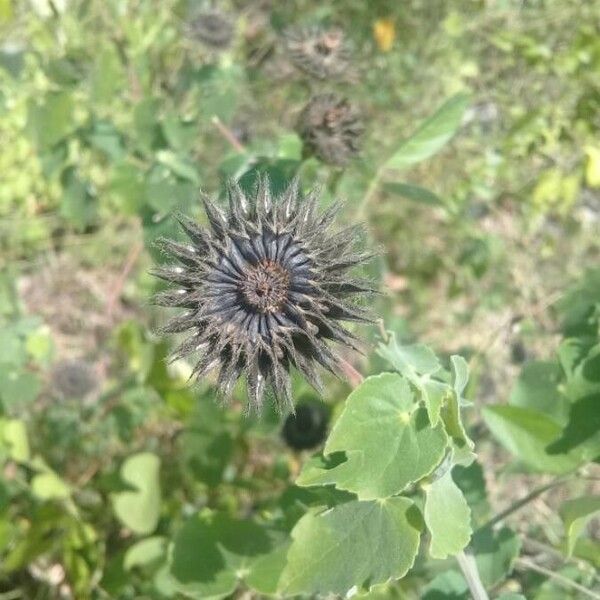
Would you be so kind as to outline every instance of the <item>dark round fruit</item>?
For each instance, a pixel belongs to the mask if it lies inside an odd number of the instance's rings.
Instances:
[[[329,413],[323,405],[303,403],[296,406],[295,414],[289,414],[283,426],[282,435],[284,440],[289,447],[295,450],[306,450],[314,448],[323,442],[326,438]]]

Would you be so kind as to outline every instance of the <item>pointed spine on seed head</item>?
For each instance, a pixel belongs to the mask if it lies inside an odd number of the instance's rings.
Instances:
[[[224,210],[206,196],[201,196],[208,222],[206,228],[180,214],[176,217],[191,243],[183,244],[166,240],[159,242],[164,252],[178,260],[179,264],[162,267],[154,273],[177,287],[159,295],[156,301],[163,306],[183,307],[185,311],[171,319],[162,330],[166,333],[189,332],[189,336],[173,353],[174,358],[198,357],[192,373],[197,377],[203,377],[213,370],[218,371],[217,386],[224,399],[230,396],[240,376],[246,378],[249,410],[259,410],[269,389],[280,411],[293,411],[290,371],[295,368],[319,391],[323,388],[316,366],[338,375],[344,374],[335,346],[361,351],[359,338],[345,327],[344,322],[370,322],[370,314],[356,301],[374,292],[368,281],[349,273],[368,257],[354,249],[360,238],[355,227],[332,233],[339,206],[333,205],[323,212],[317,210],[318,191],[302,194],[296,177],[280,195],[273,195],[268,177],[260,176],[252,194],[245,192],[236,181],[227,183],[228,211]]]

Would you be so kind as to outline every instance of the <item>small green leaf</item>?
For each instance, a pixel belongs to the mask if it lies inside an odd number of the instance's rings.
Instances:
[[[383,184],[384,190],[390,193],[401,196],[417,203],[429,206],[433,206],[446,207],[445,203],[434,193],[427,189],[416,185],[396,182],[388,182]]]
[[[196,185],[200,184],[200,179],[196,167],[187,159],[169,150],[161,150],[156,153],[157,161],[168,167],[173,173],[181,178],[189,181]]]
[[[114,202],[117,206],[118,210],[128,215],[136,215],[142,206],[144,201],[145,183],[145,175],[143,171],[136,166],[124,162],[116,164],[112,171],[111,178],[108,189]]]
[[[583,531],[587,523],[596,513],[600,512],[600,496],[585,496],[564,502],[560,507],[559,512],[564,524],[566,539],[566,552],[568,556],[572,555],[577,539]]]
[[[33,494],[42,500],[57,499],[65,499],[69,497],[71,493],[71,489],[55,472],[47,470],[34,476],[31,482],[31,489]]]
[[[0,419],[0,443],[7,447],[7,453],[10,458],[18,462],[25,462],[29,460],[30,456],[30,450],[25,423],[21,420],[13,419],[9,420],[5,419]]]
[[[566,454],[551,455],[548,451],[547,446],[559,437],[561,429],[558,424],[543,413],[515,406],[499,405],[491,405],[483,408],[483,417],[486,424],[496,439],[513,454],[530,467],[538,471],[558,474],[567,472],[576,468],[582,462],[576,455]]]
[[[563,296],[557,304],[557,308],[562,318],[562,329],[565,337],[572,337],[597,336],[598,328],[597,318],[593,318],[594,312],[600,301],[600,268],[586,270],[585,276]]]
[[[362,499],[385,498],[399,493],[412,483],[418,481],[430,473],[442,460],[448,439],[441,424],[436,427],[431,426],[426,411],[418,405],[406,379],[395,373],[385,373],[367,379],[349,395],[343,412],[335,424],[324,449],[324,454],[333,459],[344,453],[346,460],[342,462],[336,460],[331,468],[321,469],[312,467],[301,473],[297,481],[299,486],[333,484],[338,488],[355,493]]]
[[[468,104],[468,97],[464,94],[458,94],[451,98],[439,108],[437,112],[425,121],[421,125],[413,135],[403,142],[397,151],[384,165],[384,169],[390,169],[401,170],[426,159],[438,152],[453,136],[459,127],[464,113]]]
[[[561,370],[558,364],[551,362],[536,361],[525,364],[522,369],[517,381],[511,393],[510,400],[511,405],[517,406],[542,412],[554,420],[561,424],[566,421],[568,409],[568,402],[558,389],[561,376]]]
[[[129,548],[125,554],[123,564],[125,570],[130,570],[136,567],[143,567],[157,562],[164,558],[166,553],[166,538],[159,536],[154,536],[139,541]]]
[[[577,402],[587,397],[600,394],[600,344],[591,345],[591,338],[565,339],[558,350],[560,363],[566,377],[566,381],[561,381],[560,392],[571,402]],[[562,402],[563,406],[568,404],[564,398]]]
[[[26,339],[26,349],[29,355],[36,361],[43,363],[47,363],[51,360],[54,348],[53,340],[51,334],[50,328],[45,325],[40,327],[28,335]]]
[[[419,511],[411,500],[400,496],[382,501],[352,501],[322,512],[314,509],[301,518],[292,531],[292,545],[288,553],[286,566],[282,574],[279,587],[280,592],[288,597],[298,594],[324,594],[331,593],[343,595],[355,586],[367,588],[375,584],[403,577],[412,566],[417,553],[422,523]]]
[[[456,554],[465,548],[469,542],[472,531],[470,523],[471,511],[460,489],[453,481],[450,468],[444,475],[425,487],[426,497],[424,511],[425,522],[431,534],[430,556],[443,559]]]
[[[240,580],[244,581],[248,579],[258,588],[271,587],[273,579],[277,580],[280,576],[276,569],[284,567],[281,555],[285,556],[283,537],[281,533],[253,521],[233,519],[226,515],[207,512],[188,520],[178,532],[169,558],[170,574],[178,591],[190,598],[223,598],[232,594]]]
[[[452,463],[468,466],[476,458],[473,452],[474,444],[467,434],[462,422],[459,403],[459,396],[455,393],[451,394],[441,411],[441,417],[447,433],[450,438],[452,447]]]
[[[452,474],[454,480],[463,493],[468,503],[472,513],[472,521],[474,525],[479,525],[485,522],[489,517],[490,506],[487,497],[486,482],[484,476],[483,469],[479,462],[474,461],[469,466],[457,465],[453,468]]]
[[[136,533],[145,535],[153,532],[159,520],[161,496],[159,482],[159,472],[160,462],[158,457],[152,453],[144,452],[129,457],[124,463],[121,469],[121,477],[125,483],[134,487],[136,491],[124,491],[112,495],[112,501],[116,516],[126,526]]]
[[[285,542],[275,545],[271,551],[253,560],[250,571],[245,579],[245,583],[250,589],[259,594],[267,595],[271,596],[276,594],[280,578],[287,562],[287,553],[291,542],[287,539]]]
[[[444,402],[448,399],[451,394],[451,389],[447,384],[434,380],[425,378],[425,380],[419,382],[416,386],[419,390],[427,408],[429,420],[434,425],[438,424]]]
[[[37,375],[33,373],[6,365],[0,364],[0,399],[4,407],[7,412],[19,412],[23,410],[36,399],[41,389],[41,382]]]
[[[419,375],[432,375],[440,371],[441,365],[434,353],[430,348],[422,344],[404,345],[398,344],[394,332],[389,332],[389,340],[387,345],[380,344],[377,349],[378,354],[391,363],[393,367],[410,380],[417,379]]]
[[[296,160],[302,160],[302,152],[303,144],[301,138],[295,133],[286,133],[279,138],[278,143],[278,157],[283,159]]]
[[[91,78],[91,93],[95,103],[100,104],[107,103],[113,99],[124,87],[124,69],[117,50],[116,45],[110,44],[101,49],[96,53]]]
[[[462,356],[456,355],[451,355],[452,381],[452,385],[459,401],[462,397],[468,383],[469,373],[468,364]]]
[[[600,392],[582,397],[570,406],[568,421],[560,437],[548,446],[547,451],[553,458],[562,458],[566,453],[579,457],[581,461],[590,462],[600,457]],[[596,367],[600,374],[600,361]]]
[[[388,332],[389,338],[387,344],[380,344],[377,349],[378,354],[387,360],[419,390],[427,408],[429,419],[432,425],[437,426],[442,405],[450,390],[448,386],[441,382],[429,378],[442,371],[441,364],[431,349],[422,344],[404,345],[398,344],[394,332]]]
[[[72,226],[79,230],[83,230],[94,222],[97,216],[98,204],[91,190],[91,186],[81,179],[74,168],[68,168],[63,174],[61,179],[63,186],[63,196],[61,201],[60,212],[61,216],[67,220]]]
[[[471,542],[471,547],[482,581],[486,588],[493,588],[506,578],[510,573],[521,549],[521,538],[506,526],[498,530],[493,530],[489,528],[484,528],[476,531],[473,535]]]
[[[160,146],[162,142],[162,135],[158,121],[158,117],[160,113],[160,103],[158,99],[153,97],[145,97],[139,101],[133,110],[133,123],[134,127],[133,131],[134,137],[133,141],[139,149],[146,153],[150,154],[152,150]]]
[[[112,122],[105,120],[95,120],[92,124],[89,130],[85,132],[85,140],[94,148],[100,151],[114,162],[118,162],[123,160],[125,155],[125,149],[123,143],[123,137]]]
[[[70,93],[65,91],[47,93],[42,104],[37,104],[31,101],[29,108],[28,121],[36,144],[43,150],[55,145],[74,130],[76,126],[73,119],[74,102]]]
[[[448,570],[438,575],[422,589],[421,600],[469,600],[470,596],[467,583],[460,572],[452,570]]]

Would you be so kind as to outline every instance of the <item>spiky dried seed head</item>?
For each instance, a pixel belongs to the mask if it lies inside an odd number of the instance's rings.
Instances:
[[[187,25],[187,30],[189,37],[204,44],[209,47],[219,50],[226,49],[231,44],[234,34],[234,24],[229,16],[215,9],[201,11],[192,18]]]
[[[344,97],[331,93],[316,95],[310,100],[301,113],[298,123],[298,132],[309,149],[325,162],[338,166],[344,166],[359,153],[364,126],[360,112],[356,106]]]
[[[206,196],[202,198],[209,224],[208,229],[181,215],[179,221],[190,242],[184,244],[166,240],[159,242],[165,253],[178,259],[179,264],[158,268],[154,274],[178,287],[158,295],[157,304],[181,308],[185,311],[171,319],[161,330],[165,333],[190,333],[189,337],[173,352],[173,359],[179,359],[198,353],[200,358],[192,371],[198,379],[218,369],[217,387],[224,398],[229,398],[238,379],[245,374],[249,410],[260,411],[267,389],[271,390],[277,407],[283,411],[294,410],[289,372],[293,366],[319,391],[323,388],[317,369],[318,365],[335,374],[341,374],[343,362],[331,346],[332,342],[360,350],[359,339],[341,323],[371,321],[369,313],[356,303],[359,296],[374,292],[367,280],[349,275],[350,270],[370,257],[355,249],[361,238],[361,227],[349,227],[335,233],[332,228],[339,205],[332,206],[323,212],[317,211],[318,193],[301,194],[297,179],[280,195],[273,197],[267,177],[260,177],[253,193],[247,195],[235,181],[228,184],[229,209],[224,210]]]
[[[335,27],[326,28],[319,26],[290,27],[284,32],[283,39],[284,47],[290,60],[296,67],[309,75],[318,79],[324,79],[328,78],[341,79],[348,75],[352,60],[352,52],[349,44],[342,29]]]
[[[85,361],[76,359],[71,359],[58,362],[53,368],[51,374],[52,386],[55,392],[64,398],[82,398],[89,394],[96,388],[98,381],[95,370],[90,364]]]

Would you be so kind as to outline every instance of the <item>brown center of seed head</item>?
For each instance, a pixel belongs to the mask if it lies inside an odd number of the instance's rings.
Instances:
[[[331,31],[323,34],[317,42],[316,47],[317,51],[323,55],[328,55],[337,50],[341,43],[342,39],[341,32],[337,31]]]
[[[289,287],[289,275],[287,271],[277,263],[268,259],[260,262],[253,266],[247,271],[245,280],[242,282],[241,289],[244,298],[249,306],[261,313],[278,312],[286,300]]]

